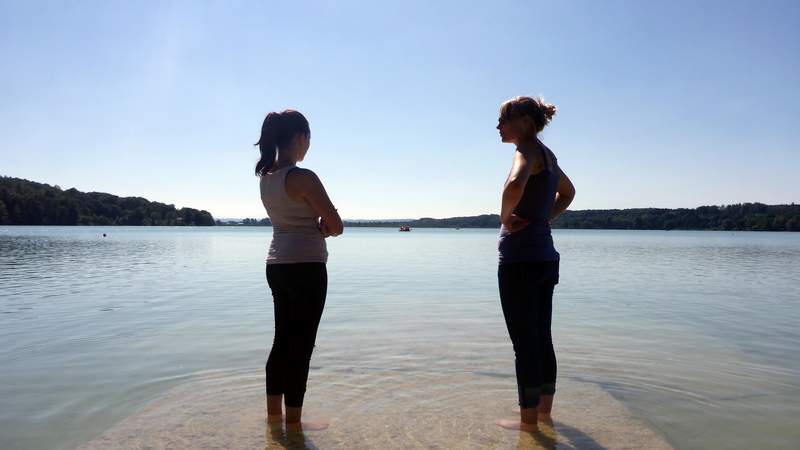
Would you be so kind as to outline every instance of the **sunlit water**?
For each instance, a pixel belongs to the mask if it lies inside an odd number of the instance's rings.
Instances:
[[[0,449],[73,449],[139,410],[163,402],[166,393],[176,398],[198,397],[171,403],[173,410],[184,404],[219,403],[220,398],[263,400],[259,378],[272,336],[272,305],[264,277],[264,259],[271,228],[0,227]],[[585,388],[587,382],[602,388],[678,448],[795,448],[800,442],[800,325],[800,234],[774,233],[598,231],[558,230],[554,239],[562,256],[561,281],[555,293],[554,336],[559,360],[560,396]],[[449,448],[433,436],[447,428],[472,427],[474,435],[466,446],[492,445],[495,429],[478,427],[495,417],[479,415],[489,402],[514,407],[513,355],[500,310],[496,279],[496,230],[440,230],[348,229],[343,236],[329,240],[329,291],[313,361],[306,409],[336,419],[336,414],[366,414],[375,419],[358,425],[362,445],[396,442],[397,436],[380,436],[387,416],[413,408],[414,418],[405,418],[404,428],[423,431],[403,437],[429,447]],[[344,425],[331,427],[319,442],[348,443]],[[201,397],[203,389],[223,395]]]

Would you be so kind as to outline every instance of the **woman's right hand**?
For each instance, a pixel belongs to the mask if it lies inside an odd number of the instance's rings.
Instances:
[[[510,233],[515,233],[523,229],[529,225],[530,221],[515,214],[511,214],[509,218],[505,224],[504,224]]]
[[[324,218],[321,217],[318,224],[318,228],[325,239],[326,238],[332,236],[333,234],[332,230],[329,227],[327,223]]]

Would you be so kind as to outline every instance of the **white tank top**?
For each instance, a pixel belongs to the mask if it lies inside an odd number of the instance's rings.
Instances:
[[[261,176],[260,183],[260,190],[262,202],[272,223],[273,236],[268,249],[267,264],[282,264],[312,262],[326,263],[328,255],[325,240],[318,227],[318,221],[319,217],[305,201],[297,201],[290,198],[286,192],[285,186],[286,176],[296,166],[292,165]]]

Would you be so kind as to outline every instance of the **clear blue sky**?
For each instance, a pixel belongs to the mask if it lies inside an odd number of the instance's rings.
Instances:
[[[499,103],[515,95],[541,95],[558,106],[558,114],[543,136],[578,189],[572,208],[684,207],[745,202],[787,203],[800,201],[800,2],[673,1],[655,2],[572,1],[452,2],[251,2],[0,1],[0,173],[87,191],[101,191],[210,210],[217,217],[264,217],[253,168],[260,125],[266,112],[292,107],[306,114],[312,125],[312,146],[304,165],[318,173],[344,218],[442,217],[497,212],[502,184],[510,166],[513,147],[500,143],[495,128]]]

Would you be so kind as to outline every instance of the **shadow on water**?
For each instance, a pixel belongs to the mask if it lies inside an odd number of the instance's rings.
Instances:
[[[302,432],[287,432],[279,422],[275,424],[267,424],[266,435],[266,443],[265,450],[318,450],[318,447]]]
[[[601,445],[588,435],[576,428],[562,423],[557,423],[556,426],[557,433],[565,437],[573,448],[579,449],[600,450],[604,450],[607,448]]]
[[[576,428],[563,423],[540,419],[539,424],[539,430],[533,433],[520,431],[516,448],[518,450],[541,449],[549,450],[562,449],[570,449],[605,450],[605,447],[601,445],[588,435]],[[563,439],[558,443],[559,436]]]

